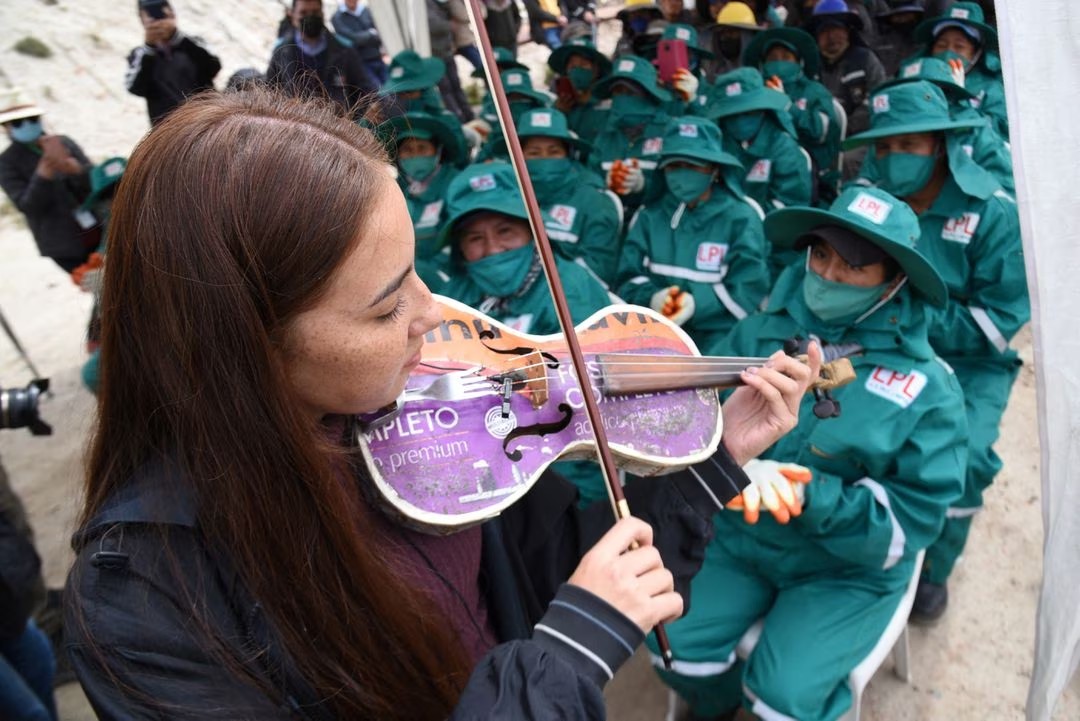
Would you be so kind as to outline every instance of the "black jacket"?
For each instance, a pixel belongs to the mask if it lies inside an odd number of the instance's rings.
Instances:
[[[213,80],[222,67],[219,59],[208,51],[198,39],[185,35],[178,30],[164,49],[141,44],[128,55],[128,67],[125,79],[126,87],[132,94],[146,98],[151,124],[158,122],[169,112],[194,94],[213,88]]]
[[[357,51],[363,60],[381,60],[381,39],[369,9],[364,7],[355,15],[342,8],[335,13],[332,19],[333,28],[339,35],[349,40]]]
[[[77,558],[67,585],[67,650],[88,698],[100,718],[192,718],[328,719],[334,718],[293,669],[256,602],[246,594],[223,554],[211,552],[199,534],[194,503],[177,476],[158,464],[143,471],[73,538]],[[482,582],[493,627],[502,641],[479,662],[451,719],[603,719],[602,686],[644,638],[639,628],[600,599],[564,582],[583,554],[612,523],[606,502],[578,511],[576,489],[558,475],[545,474],[522,500],[482,527]],[[634,511],[654,526],[654,541],[686,599],[690,577],[699,569],[712,528],[711,515],[746,482],[740,470],[730,462],[701,469],[709,488],[685,471],[662,479],[641,479],[627,485],[627,498]],[[198,600],[219,636],[235,640],[234,656],[249,659],[251,673],[274,692],[274,698],[232,677],[202,648],[193,629],[189,602],[177,589],[177,571],[203,592]],[[176,570],[161,549],[162,533],[181,567]],[[589,648],[592,654],[582,654],[574,644]],[[88,636],[94,638],[96,653],[87,644]]]
[[[80,239],[81,229],[75,218],[75,213],[90,192],[89,171],[91,164],[81,149],[74,141],[64,137],[64,143],[85,170],[77,176],[55,176],[50,181],[35,173],[41,156],[25,144],[14,142],[0,154],[0,185],[18,210],[23,213],[42,256],[61,259],[87,258],[89,252]]]
[[[860,45],[853,45],[834,63],[828,63],[823,57],[819,73],[820,81],[843,106],[847,115],[847,131],[850,136],[868,129],[870,124],[868,103],[870,94],[878,85],[886,80],[885,71],[878,57],[867,47]]]
[[[327,43],[326,48],[314,58],[304,56],[299,46],[295,42],[293,33],[287,32],[280,38],[273,52],[266,74],[268,83],[278,87],[288,94],[303,97],[327,97],[348,109],[363,115],[360,100],[378,91],[378,85],[354,48],[331,32],[324,31]]]

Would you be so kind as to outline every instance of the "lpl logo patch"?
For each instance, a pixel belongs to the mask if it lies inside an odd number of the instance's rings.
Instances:
[[[643,144],[643,155],[653,155],[658,154],[662,151],[663,143],[662,137],[647,138]]]
[[[902,373],[880,366],[876,366],[866,382],[865,387],[867,391],[896,404],[906,409],[915,401],[927,384],[927,378],[923,373],[913,370],[906,373]]]
[[[795,101],[795,106],[799,109],[805,111],[808,105],[807,99],[804,97]]]
[[[728,249],[728,245],[709,242],[699,243],[696,259],[696,267],[700,270],[707,270],[716,271],[720,269],[726,256]]]
[[[732,97],[736,96],[741,95],[743,91],[740,83],[736,82],[728,84],[725,88],[725,93],[727,97]]]
[[[477,192],[483,192],[495,189],[496,183],[492,174],[484,174],[470,179],[469,181],[471,189]]]
[[[771,176],[771,159],[758,159],[751,168],[746,177],[747,182],[767,182]]]
[[[860,216],[878,225],[883,224],[893,209],[892,205],[868,193],[860,192],[848,207],[848,211]]]
[[[432,227],[438,224],[441,214],[444,201],[442,199],[426,204],[423,210],[420,219],[416,222],[417,227]]]
[[[550,128],[552,125],[552,116],[550,112],[542,111],[535,112],[530,116],[531,122],[534,127],[541,127]]]
[[[567,229],[571,228],[577,213],[577,209],[571,206],[561,204],[557,204],[551,208],[549,214],[550,218],[562,228]]]
[[[872,108],[874,113],[876,114],[889,112],[890,108],[890,102],[888,94],[878,94],[873,97],[872,102]]]
[[[682,137],[695,138],[699,137],[698,127],[691,123],[679,123],[679,135]]]
[[[634,68],[634,61],[627,59],[622,60],[618,63],[617,70],[619,72],[633,72]]]
[[[970,243],[977,229],[981,218],[978,213],[973,213],[967,212],[958,218],[953,218],[949,219],[944,223],[941,235],[942,239],[960,243],[965,245]]]

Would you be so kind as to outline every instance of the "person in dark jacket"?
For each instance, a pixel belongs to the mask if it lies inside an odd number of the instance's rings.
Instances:
[[[360,56],[372,77],[381,85],[387,78],[387,68],[382,56],[381,38],[376,27],[366,0],[344,0],[332,19],[332,24],[337,34],[349,40]]]
[[[0,121],[12,143],[0,154],[0,185],[13,204],[24,216],[41,255],[52,259],[67,273],[84,263],[96,244],[96,240],[83,240],[97,224],[97,218],[79,208],[90,191],[89,171],[92,165],[78,145],[66,136],[45,133],[42,121],[43,111],[18,89],[12,89],[0,95]]]
[[[363,114],[359,104],[364,97],[377,91],[378,85],[359,55],[350,45],[325,27],[321,0],[293,0],[290,13],[292,33],[285,32],[275,45],[266,74],[268,83],[284,90],[287,94],[304,97],[312,96],[327,97],[358,115]]]
[[[182,33],[177,27],[175,12],[167,0],[139,0],[139,16],[145,30],[144,44],[132,50],[128,57],[128,66],[124,83],[131,94],[146,98],[151,124],[158,122],[169,112],[192,95],[213,88],[213,80],[222,67],[219,59],[207,50],[200,39]]]
[[[551,476],[503,517],[446,535],[413,531],[385,507],[362,454],[355,415],[375,410],[398,398],[421,359],[425,335],[441,324],[441,310],[414,271],[412,226],[376,137],[324,103],[256,91],[196,98],[178,109],[133,151],[115,202],[104,303],[132,311],[106,314],[98,424],[87,470],[86,501],[74,541],[78,554],[68,585],[69,654],[92,706],[102,718],[439,719],[604,718],[602,687],[657,622],[677,616],[684,607],[673,583],[694,573],[715,501],[706,498],[727,483],[745,484],[739,466],[791,428],[799,402],[817,368],[776,353],[767,367],[756,367],[726,403],[720,467],[707,490],[690,474],[642,484],[629,501],[653,516],[656,534],[640,519],[594,522],[573,511],[574,492]],[[203,173],[226,153],[228,173]]]

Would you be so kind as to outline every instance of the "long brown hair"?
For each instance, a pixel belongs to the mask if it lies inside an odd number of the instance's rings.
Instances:
[[[197,527],[211,549],[227,549],[229,562],[265,610],[287,653],[307,683],[341,718],[440,719],[448,716],[468,674],[468,659],[427,598],[408,589],[365,543],[365,527],[352,484],[341,483],[341,462],[294,401],[279,358],[291,318],[317,301],[335,270],[363,233],[377,196],[389,181],[386,158],[378,141],[327,103],[290,99],[265,91],[196,97],[172,113],[134,151],[113,205],[102,311],[103,333],[98,421],[89,452],[83,525],[144,464],[159,456],[179,465],[198,503]],[[225,666],[238,673],[244,660],[224,658]]]

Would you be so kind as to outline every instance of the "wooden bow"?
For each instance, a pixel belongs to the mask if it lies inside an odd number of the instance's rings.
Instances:
[[[521,146],[486,28],[483,22],[480,0],[468,0],[467,7],[474,33],[479,41],[485,74],[519,186],[526,205],[528,218],[556,310],[560,328],[565,336],[573,367],[582,390],[591,388],[590,380],[556,265],[554,252],[546,232],[541,212],[527,168]],[[592,393],[586,391],[583,395],[586,413],[594,433],[599,459],[616,519],[628,518],[631,513],[619,482],[617,469],[610,449],[598,405]],[[664,627],[659,623],[654,630],[665,666],[670,670],[673,657]]]

